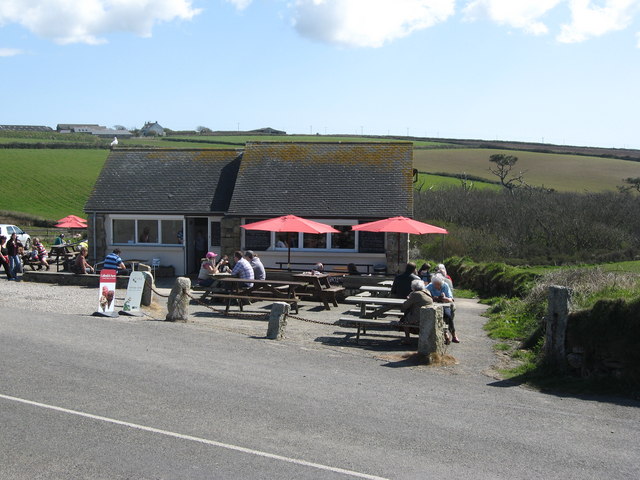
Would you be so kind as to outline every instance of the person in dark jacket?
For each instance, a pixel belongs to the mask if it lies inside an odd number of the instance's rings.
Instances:
[[[405,272],[395,277],[391,290],[391,294],[393,297],[406,299],[412,291],[411,286],[411,282],[414,280],[421,280],[416,274],[416,264],[409,261],[406,265]]]
[[[4,269],[8,280],[12,280],[16,277],[14,277],[10,266],[9,261],[8,251],[5,245],[7,240],[6,236],[0,236],[0,263]]]

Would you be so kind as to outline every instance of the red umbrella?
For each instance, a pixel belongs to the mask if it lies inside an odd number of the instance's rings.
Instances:
[[[328,233],[340,233],[339,231],[328,225],[292,215],[287,215],[260,221],[240,226],[247,230],[257,230],[278,232],[319,234]],[[290,270],[291,246],[291,238],[289,238],[288,247],[288,261]]]
[[[87,220],[84,219],[80,217],[73,215],[69,215],[57,221],[60,223],[64,222],[68,220],[72,220],[84,223],[86,224]]]
[[[73,219],[63,219],[54,226],[58,228],[77,229],[82,229],[87,228],[87,224]]]
[[[398,233],[398,268],[400,268],[400,233],[415,234],[430,234],[435,233],[444,234],[448,234],[448,230],[435,226],[405,217],[400,216],[357,225],[352,227],[353,230],[376,232],[387,232]]]

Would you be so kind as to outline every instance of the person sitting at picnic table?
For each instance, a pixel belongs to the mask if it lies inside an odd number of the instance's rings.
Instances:
[[[58,237],[57,236],[54,242],[54,245],[61,245],[65,244],[65,240],[64,239],[65,235],[64,233],[60,233]]]
[[[446,268],[444,264],[438,264],[436,270],[436,272],[442,275],[445,281],[449,286],[453,291],[453,284],[452,279],[447,273],[447,272]]]
[[[93,267],[88,263],[86,259],[88,254],[88,248],[82,247],[74,263],[73,269],[74,273],[79,274],[90,274],[94,273]]]
[[[237,277],[241,279],[254,280],[254,273],[253,269],[248,261],[244,257],[242,251],[236,251],[234,254],[235,265],[231,273],[232,276]],[[253,287],[253,282],[247,282],[243,284],[244,287],[249,288]]]
[[[416,274],[416,267],[415,263],[409,262],[406,266],[404,273],[397,275],[394,280],[391,289],[391,295],[397,298],[401,298],[406,299],[411,292],[411,281],[421,279]]]
[[[129,273],[120,256],[121,250],[117,248],[110,254],[106,255],[103,265],[103,269],[116,270],[118,275],[128,275]]]
[[[433,276],[430,284],[426,288],[431,295],[434,302],[441,303],[450,304],[454,302],[453,295],[449,286],[442,275],[438,273]],[[443,315],[445,323],[447,324],[452,337],[451,341],[455,343],[460,343],[460,341],[456,335],[454,320],[454,316],[452,306],[445,306],[443,309]]]
[[[312,274],[320,274],[324,273],[324,265],[318,261],[311,270]]]
[[[357,267],[354,263],[349,263],[347,266],[347,271],[348,275],[360,275],[360,273]]]
[[[254,272],[254,278],[260,280],[266,279],[266,272],[264,266],[258,256],[253,252],[253,251],[249,250],[244,253],[246,258],[249,262]]]
[[[405,326],[404,330],[405,334],[405,339],[403,343],[408,344],[410,341],[410,331],[420,325],[420,309],[425,306],[431,305],[433,304],[433,300],[429,293],[425,290],[425,282],[419,279],[411,281],[411,292],[406,301],[401,305],[401,310],[405,314],[399,322],[399,326]]]
[[[218,273],[218,268],[215,261],[216,253],[212,252],[207,252],[205,258],[201,262],[200,268],[197,281],[198,285],[204,287],[208,287],[213,284],[215,279],[210,276]]]
[[[33,248],[36,253],[35,258],[40,264],[38,267],[38,271],[44,266],[46,270],[51,269],[47,261],[48,255],[47,251],[43,244],[40,241],[38,237],[33,237]]]
[[[229,260],[228,255],[224,255],[217,265],[218,273],[230,273],[231,269],[229,265]]]
[[[420,268],[418,270],[417,274],[425,283],[426,284],[430,283],[432,275],[430,271],[431,266],[428,262],[424,262]]]

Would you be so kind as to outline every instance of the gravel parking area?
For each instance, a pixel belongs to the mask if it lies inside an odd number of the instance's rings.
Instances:
[[[396,363],[400,366],[412,366],[402,364],[402,357],[416,352],[417,346],[417,337],[413,337],[413,343],[408,346],[401,343],[404,333],[392,331],[370,332],[361,338],[359,344],[355,344],[355,329],[347,329],[332,325],[351,306],[343,304],[326,312],[319,302],[305,301],[300,304],[299,318],[289,318],[286,330],[286,338],[281,343],[305,349],[324,349],[335,353],[363,356]],[[25,282],[14,282],[0,279],[0,307],[9,307],[33,311],[63,313],[80,316],[88,316],[97,310],[98,289],[85,287]],[[473,300],[459,299],[456,320],[462,343],[458,345],[451,345],[449,352],[459,361],[458,365],[444,369],[452,373],[486,373],[496,360],[491,348],[492,343],[482,329],[485,319],[480,316],[485,308]],[[271,302],[257,302],[244,307],[245,315],[240,314],[237,306],[232,307],[232,316],[223,315],[225,305],[221,303],[202,305],[194,300],[190,306],[190,319],[184,328],[219,329],[264,340],[267,329],[267,316],[270,310]],[[152,306],[143,308],[145,317],[121,317],[116,321],[164,321],[166,313],[166,299],[155,294]],[[156,289],[159,294],[169,295],[174,279],[158,279]],[[122,306],[126,290],[119,288],[116,292],[116,311]],[[195,291],[194,296],[199,297],[199,293]]]

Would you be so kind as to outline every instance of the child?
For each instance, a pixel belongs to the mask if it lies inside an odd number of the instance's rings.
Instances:
[[[40,265],[38,267],[39,271],[43,265],[47,270],[51,269],[47,261],[48,255],[46,249],[37,237],[33,239],[33,250],[31,253],[31,259],[34,261],[39,261]],[[35,258],[33,257],[35,252]]]

